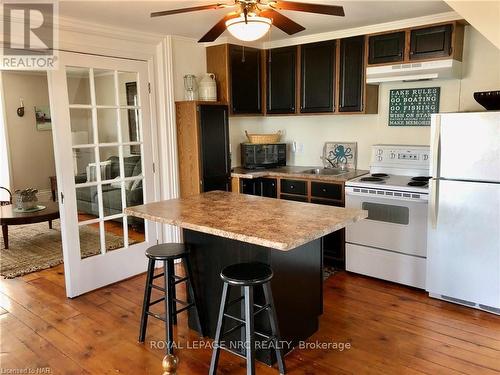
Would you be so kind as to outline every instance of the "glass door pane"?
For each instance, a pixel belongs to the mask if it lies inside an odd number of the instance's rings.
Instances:
[[[87,258],[122,248],[145,241],[145,229],[143,220],[128,218],[123,214],[123,209],[128,206],[138,205],[144,203],[142,164],[142,144],[140,96],[137,89],[137,73],[106,69],[67,67],[66,76],[68,89],[77,207],[77,218],[80,236],[81,258]]]

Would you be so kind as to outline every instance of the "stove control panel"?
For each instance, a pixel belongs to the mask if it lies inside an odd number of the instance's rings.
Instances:
[[[415,167],[429,167],[430,151],[429,146],[418,146],[396,145],[374,145],[372,148],[372,166],[391,166],[406,167],[410,168]]]

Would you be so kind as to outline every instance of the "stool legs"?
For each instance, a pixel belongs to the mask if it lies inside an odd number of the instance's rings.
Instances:
[[[141,318],[139,338],[139,343],[143,343],[145,339],[148,317],[147,313],[149,306],[151,298],[151,291],[152,287],[151,286],[153,278],[155,261],[153,259],[149,259],[148,264],[148,269],[147,273],[146,280],[145,292],[143,302]]]
[[[280,374],[286,374],[286,369],[284,361],[284,357],[280,342],[281,338],[278,325],[276,312],[272,293],[269,281],[263,285],[263,289],[266,303],[270,306],[268,312],[272,334],[275,339],[276,348],[276,352],[278,367]]]
[[[247,375],[255,375],[255,348],[254,325],[254,308],[253,287],[249,286],[244,286],[245,316],[245,345],[246,359]]]
[[[223,283],[223,288],[218,319],[214,341],[214,349],[213,347],[211,362],[209,371],[209,375],[215,375],[216,373],[220,351],[220,345],[223,326],[224,317],[226,306],[229,296],[228,289],[229,287],[227,283]]]
[[[209,375],[216,375],[217,368],[221,346],[225,317],[235,319],[241,322],[240,326],[244,326],[245,330],[245,351],[247,375],[255,375],[255,331],[254,318],[255,314],[254,307],[254,286],[242,286],[244,303],[244,313],[245,317],[244,321],[226,314],[226,307],[228,303],[229,295],[229,284],[224,281],[218,320],[215,335],[211,361]],[[272,332],[271,337],[275,344],[278,367],[280,374],[284,375],[286,370],[283,351],[281,347],[281,340],[273,298],[270,283],[267,282],[262,285],[264,293],[265,302]],[[264,335],[261,333],[257,332],[258,335]],[[230,304],[235,303],[233,300]]]
[[[176,288],[174,272],[174,260],[168,260],[167,263],[169,277],[168,282],[169,280],[168,287],[169,285],[168,294],[172,298],[169,298],[170,302],[170,312],[169,317],[171,320],[173,325],[177,325],[176,307],[177,309],[175,298],[176,300]]]
[[[172,315],[173,315],[171,298],[168,298],[166,294],[164,299],[165,309],[166,336],[167,354],[173,354],[173,345],[172,341],[173,335],[173,326],[172,321],[173,323]],[[169,261],[164,261],[164,288],[167,294],[168,293],[171,291],[171,283],[170,281],[172,276],[170,267],[168,266]]]

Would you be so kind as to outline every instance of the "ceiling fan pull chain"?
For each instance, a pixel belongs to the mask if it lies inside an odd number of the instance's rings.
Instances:
[[[242,49],[242,63],[245,63],[246,60],[245,55],[245,47],[243,44]]]

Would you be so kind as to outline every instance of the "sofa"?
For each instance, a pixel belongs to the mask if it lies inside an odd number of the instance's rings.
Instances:
[[[104,216],[109,216],[122,213],[121,182],[112,182],[102,185],[102,193]],[[99,216],[97,189],[96,185],[91,187],[77,188],[76,193],[78,212],[95,216]],[[126,207],[143,204],[143,195],[142,180],[125,181],[125,189]],[[120,176],[119,158],[116,156],[111,156],[101,165],[101,179],[112,180]],[[124,158],[124,171],[125,177],[131,177],[141,175],[141,156],[130,156]],[[95,165],[91,165],[91,168],[87,167],[87,171],[79,175],[75,176],[75,183],[82,183],[95,181]],[[133,226],[137,226],[141,224],[142,220],[130,216],[127,221]],[[118,222],[122,219],[116,219]]]

